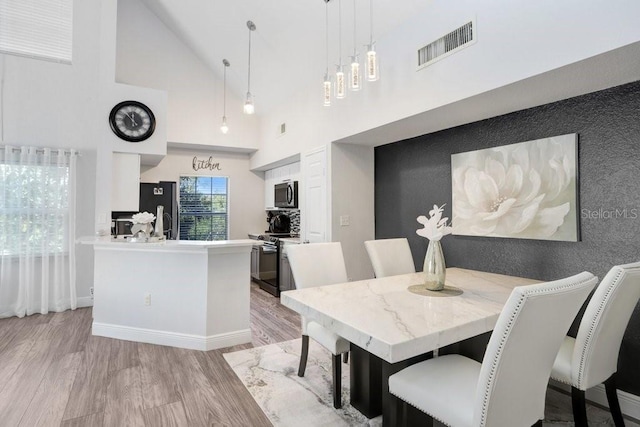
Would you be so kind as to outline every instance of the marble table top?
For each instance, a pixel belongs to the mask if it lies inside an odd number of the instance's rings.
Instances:
[[[492,330],[503,306],[514,287],[540,282],[535,280],[457,268],[447,268],[446,284],[463,290],[462,295],[442,298],[418,295],[408,291],[409,286],[420,284],[423,279],[423,273],[417,273],[282,292],[281,303],[306,317],[319,323],[358,346],[392,364]]]

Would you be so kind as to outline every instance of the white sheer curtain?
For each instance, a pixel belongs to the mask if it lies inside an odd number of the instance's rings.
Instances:
[[[45,148],[0,146],[0,317],[16,316],[20,317],[37,313],[57,312],[76,308],[75,257],[76,161],[77,153],[73,150],[62,150]]]

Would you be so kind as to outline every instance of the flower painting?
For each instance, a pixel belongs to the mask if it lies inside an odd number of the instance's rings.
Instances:
[[[570,241],[578,241],[577,190],[577,134],[570,134],[452,155],[452,220],[453,234],[460,235],[502,237]]]

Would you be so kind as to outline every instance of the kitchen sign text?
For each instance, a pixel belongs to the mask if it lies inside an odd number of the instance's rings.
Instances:
[[[194,155],[192,163],[193,170],[196,171],[203,169],[214,170],[221,170],[220,163],[218,162],[214,162],[211,156],[207,159],[199,159]]]

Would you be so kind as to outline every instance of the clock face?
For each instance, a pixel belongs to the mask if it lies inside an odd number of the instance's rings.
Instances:
[[[111,111],[109,118],[110,125],[114,133],[120,138],[130,142],[140,142],[150,137],[153,133],[155,129],[155,118],[151,110],[145,105],[136,101],[125,101],[116,105]]]

